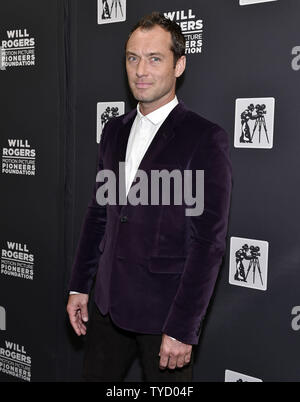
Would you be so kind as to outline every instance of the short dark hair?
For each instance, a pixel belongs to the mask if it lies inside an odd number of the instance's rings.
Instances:
[[[128,41],[132,34],[136,29],[141,28],[147,30],[151,29],[157,25],[161,27],[165,30],[171,33],[172,42],[171,49],[173,53],[174,57],[174,67],[176,64],[178,59],[185,54],[185,38],[182,32],[180,26],[176,22],[171,20],[167,18],[160,12],[155,11],[150,14],[143,17],[140,20],[132,29],[125,44],[125,49],[126,49]]]

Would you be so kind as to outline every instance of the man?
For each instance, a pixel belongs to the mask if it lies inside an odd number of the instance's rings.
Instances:
[[[202,214],[187,216],[185,205],[150,205],[113,204],[101,205],[96,201],[100,184],[96,185],[85,219],[77,251],[70,284],[71,293],[67,308],[71,323],[77,335],[88,335],[84,367],[84,378],[89,381],[119,381],[124,379],[128,368],[137,354],[141,357],[145,381],[192,381],[193,345],[197,345],[202,323],[214,286],[224,252],[231,188],[231,164],[228,156],[229,148],[227,135],[221,127],[188,110],[182,102],[178,102],[175,92],[177,79],[183,74],[186,65],[185,40],[178,25],[157,12],[141,20],[133,29],[126,44],[126,69],[130,88],[138,104],[136,109],[125,115],[112,119],[106,125],[101,136],[98,171],[110,170],[118,176],[119,162],[125,162],[125,176],[121,175],[116,191],[118,197],[124,184],[128,198],[134,194],[134,179],[138,169],[147,173],[159,169],[187,171],[204,170],[204,209]],[[87,330],[86,325],[89,318],[87,309],[88,297],[95,277],[95,305]]]

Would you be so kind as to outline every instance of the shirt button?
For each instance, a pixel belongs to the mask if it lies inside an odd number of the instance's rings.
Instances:
[[[128,221],[128,217],[126,216],[122,216],[120,219],[121,222],[123,223]]]

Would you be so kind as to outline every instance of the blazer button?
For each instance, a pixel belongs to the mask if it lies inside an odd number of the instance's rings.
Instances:
[[[122,216],[120,219],[121,222],[123,223],[128,221],[128,217],[126,216]]]

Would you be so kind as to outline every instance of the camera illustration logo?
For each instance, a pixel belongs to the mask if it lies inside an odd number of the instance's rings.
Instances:
[[[225,370],[225,382],[263,382],[261,379],[250,376],[244,374],[229,370]]]
[[[0,306],[0,331],[5,331],[6,329],[6,311],[4,307]]]
[[[100,141],[102,132],[105,125],[111,118],[117,117],[124,114],[125,112],[125,103],[121,101],[122,102],[98,102],[97,105],[97,129],[96,140],[98,144]]]
[[[230,252],[229,277],[229,284],[261,290],[267,290],[268,253],[268,242],[266,241],[245,238],[231,237]]]
[[[98,0],[98,24],[121,22],[126,20],[126,0]]]
[[[276,1],[278,0],[240,0],[240,5],[248,5],[252,4],[263,3]]]
[[[236,99],[235,116],[234,146],[237,148],[265,148],[269,149],[273,147],[274,114],[275,102],[275,98],[250,98],[248,99]]]

